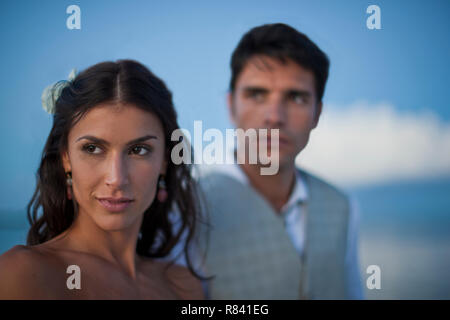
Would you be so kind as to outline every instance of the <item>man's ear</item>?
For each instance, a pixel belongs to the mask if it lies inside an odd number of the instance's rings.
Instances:
[[[316,104],[315,114],[314,118],[314,122],[312,128],[313,129],[317,127],[322,110],[322,107],[323,105],[321,100],[320,102]]]
[[[230,90],[227,94],[227,99],[226,97],[228,110],[229,114],[229,118],[232,124],[236,126],[235,116],[235,112],[233,104],[233,94]]]
[[[70,162],[69,158],[68,153],[69,152],[65,151],[61,153],[61,157],[65,173],[66,172],[70,172],[72,171]]]

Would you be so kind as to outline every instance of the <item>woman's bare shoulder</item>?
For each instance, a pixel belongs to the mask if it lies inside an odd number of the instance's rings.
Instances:
[[[204,294],[201,281],[192,274],[189,269],[184,266],[178,264],[174,264],[168,261],[156,260],[157,259],[139,257],[143,263],[145,272],[153,277],[157,274],[169,289],[174,292],[179,299],[204,299]]]
[[[0,268],[2,271],[2,275],[3,277],[7,271],[9,275],[19,272],[23,270],[28,270],[33,269],[39,266],[43,258],[39,251],[30,246],[16,245],[1,255],[0,256]]]
[[[0,299],[27,299],[40,298],[36,295],[43,291],[48,285],[49,272],[51,272],[46,256],[39,250],[37,250],[31,246],[17,245],[12,248],[1,255],[0,256]]]
[[[203,299],[205,298],[202,285],[201,280],[196,277],[188,268],[182,265],[176,264],[172,264],[167,267],[166,271],[166,275],[172,288],[181,299],[196,300]]]

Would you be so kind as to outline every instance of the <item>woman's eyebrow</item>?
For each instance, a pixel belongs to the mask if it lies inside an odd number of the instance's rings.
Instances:
[[[95,143],[100,144],[107,145],[107,147],[110,143],[107,141],[103,139],[90,135],[86,135],[77,139],[76,142],[77,142],[83,139],[89,140]],[[152,135],[147,135],[136,139],[134,139],[128,142],[127,145],[131,145],[136,143],[143,142],[150,139],[158,139],[156,136]]]
[[[150,139],[158,139],[157,136],[151,135],[148,135],[132,140],[127,143],[127,145],[135,144],[136,143],[143,142]]]

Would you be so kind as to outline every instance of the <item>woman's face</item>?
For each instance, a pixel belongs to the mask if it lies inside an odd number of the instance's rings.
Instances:
[[[165,173],[166,167],[164,134],[161,122],[155,115],[129,104],[121,105],[110,103],[105,103],[97,106],[86,113],[80,121],[73,126],[69,133],[68,140],[68,152],[62,155],[65,172],[72,171],[72,188],[74,197],[78,204],[80,215],[85,214],[93,220],[97,226],[106,231],[112,231],[124,229],[140,222],[144,212],[151,204],[155,197],[159,175]]]

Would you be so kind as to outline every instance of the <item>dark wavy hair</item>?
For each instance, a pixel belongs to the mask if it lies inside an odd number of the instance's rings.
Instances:
[[[69,228],[73,223],[77,209],[76,202],[68,199],[66,191],[66,174],[63,167],[61,154],[68,149],[68,135],[70,130],[85,114],[98,105],[105,102],[132,104],[141,109],[157,116],[161,122],[164,131],[166,151],[170,159],[171,150],[180,141],[171,141],[172,130],[178,129],[177,116],[172,100],[172,95],[162,80],[140,63],[130,60],[119,60],[115,62],[102,62],[92,66],[80,73],[71,81],[65,82],[60,95],[55,102],[55,110],[52,127],[44,148],[40,164],[36,174],[37,186],[27,208],[28,219],[31,225],[27,237],[27,245],[33,245],[43,243],[57,236]],[[199,210],[198,191],[191,176],[191,166],[184,163],[177,165],[169,160],[165,177],[168,195],[166,202],[158,202],[157,197],[145,212],[137,243],[136,251],[139,255],[156,258],[167,256],[178,241],[185,237],[184,251],[189,269],[195,276],[199,277],[192,265],[188,252],[189,243],[193,241]],[[169,217],[169,213],[176,206],[180,213],[181,225],[174,233],[173,222]]]

